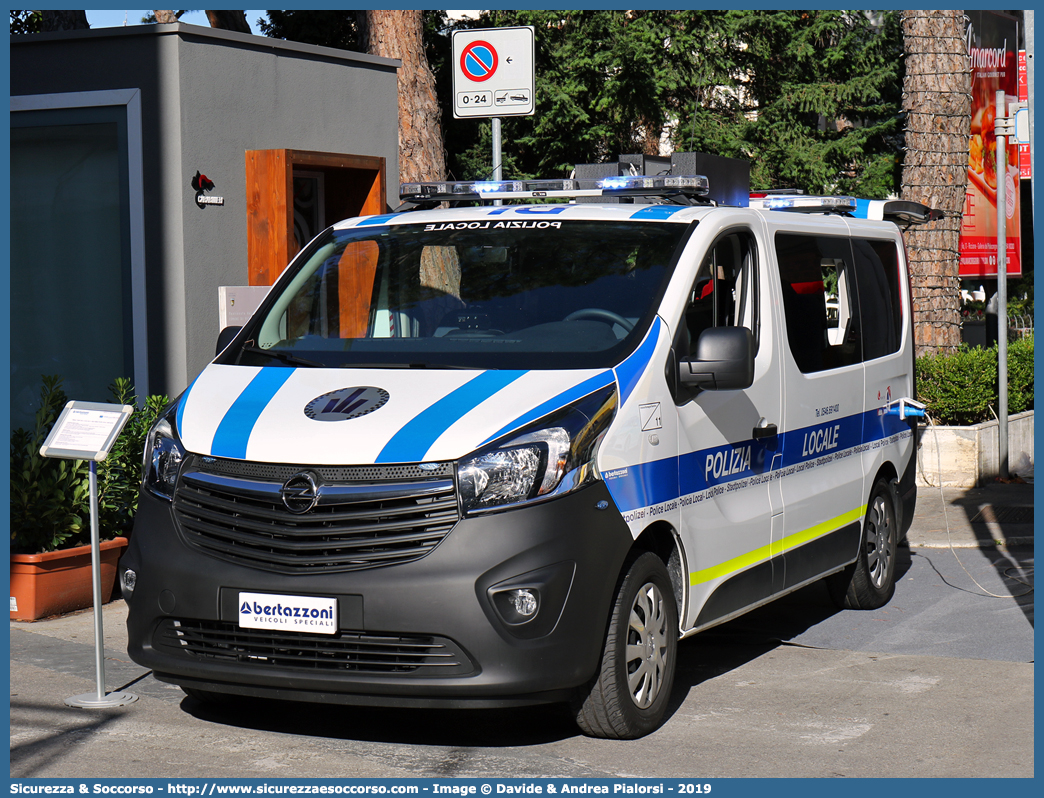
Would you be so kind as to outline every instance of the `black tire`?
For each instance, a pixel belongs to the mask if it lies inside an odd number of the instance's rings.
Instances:
[[[894,594],[895,584],[896,551],[899,537],[898,518],[898,493],[896,480],[879,479],[870,493],[857,561],[843,571],[828,578],[827,582],[832,599],[840,608],[867,610],[878,608],[888,603]]]
[[[630,560],[617,587],[599,669],[592,681],[578,691],[572,707],[577,724],[588,736],[613,739],[634,739],[650,733],[660,726],[666,713],[672,690],[677,657],[678,633],[678,614],[673,589],[665,565],[657,555],[647,552]]]

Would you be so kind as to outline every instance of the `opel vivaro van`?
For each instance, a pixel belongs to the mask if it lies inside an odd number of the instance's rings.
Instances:
[[[540,703],[568,703],[584,733],[631,739],[656,729],[666,716],[680,640],[825,577],[837,602],[851,608],[878,608],[892,596],[896,550],[914,509],[914,353],[907,265],[898,225],[929,218],[924,205],[771,195],[739,208],[704,202],[705,178],[669,177],[571,181],[406,185],[402,212],[347,220],[327,229],[294,259],[245,327],[224,331],[219,353],[154,426],[147,444],[141,500],[129,549],[120,564],[132,659],[201,701],[228,695],[401,707],[504,707]]]

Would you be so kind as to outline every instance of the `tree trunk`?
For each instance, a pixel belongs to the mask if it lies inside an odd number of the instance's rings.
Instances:
[[[911,281],[916,354],[953,350],[961,345],[959,263],[959,236],[966,191],[970,137],[971,71],[965,36],[964,11],[903,11],[901,15],[906,61],[903,102],[907,117],[905,138],[906,152],[902,175],[902,199],[924,203],[945,213],[941,220],[910,229],[906,236]]]
[[[207,10],[205,12],[212,28],[221,29],[250,34],[251,30],[245,16],[245,11],[239,10],[219,10],[215,11]]]
[[[370,10],[360,13],[360,38],[369,54],[402,60],[398,76],[399,122],[399,183],[443,180],[445,171],[445,158],[440,110],[435,89],[435,80],[428,63],[424,47],[422,11],[417,10]]]
[[[89,29],[89,24],[84,10],[42,10],[41,32]]]
[[[162,24],[177,23],[179,20],[177,12],[173,10],[154,10],[153,13],[158,24]]]

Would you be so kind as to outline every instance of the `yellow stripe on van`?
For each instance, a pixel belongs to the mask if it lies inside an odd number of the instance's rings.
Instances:
[[[715,566],[695,572],[690,573],[690,585],[694,586],[738,572],[770,558],[772,551],[777,549],[781,552],[788,551],[839,529],[863,517],[866,510],[866,504],[851,511],[802,531],[786,537],[781,542],[764,546]]]
[[[866,510],[867,505],[863,505],[858,508],[828,521],[816,525],[806,530],[786,537],[781,541],[782,551],[785,552],[830,533],[862,518]]]

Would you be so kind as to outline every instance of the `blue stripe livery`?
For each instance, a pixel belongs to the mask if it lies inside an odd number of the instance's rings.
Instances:
[[[645,372],[655,350],[658,341],[661,324],[661,319],[657,315],[645,339],[638,349],[623,362],[616,367],[615,371],[620,391],[620,406],[625,403],[636,386],[641,376]]]
[[[376,458],[376,463],[418,462],[423,460],[428,450],[442,434],[467,413],[522,376],[526,371],[492,371],[482,373],[436,402],[420,413],[398,430]]]
[[[249,437],[260,415],[278,391],[292,375],[295,369],[270,367],[262,368],[233,403],[220,422],[214,436],[211,448],[211,455],[245,460]]]
[[[190,385],[184,392],[180,398],[176,412],[176,433],[180,436],[182,428],[184,411],[188,401],[188,397],[197,380],[199,379],[199,374]]]
[[[603,478],[620,511],[625,512],[669,501],[719,485],[769,472],[775,454],[783,454],[776,464],[776,470],[851,450],[863,443],[870,443],[910,429],[909,424],[877,409],[853,416],[840,417],[807,427],[780,433],[774,438],[757,440],[751,439],[683,454],[679,456],[620,468],[603,473]]]
[[[614,382],[614,377],[612,371],[606,371],[579,384],[563,392],[516,419],[485,440],[482,445],[489,443],[512,431],[520,428],[529,423],[564,407],[581,398]]]
[[[633,219],[654,219],[659,220],[666,219],[683,209],[687,206],[657,205],[648,205],[630,216]]]
[[[679,496],[679,459],[675,457],[621,468],[603,473],[603,478],[619,510],[625,512],[675,499]]]
[[[379,225],[387,223],[394,219],[401,218],[401,215],[397,217],[395,214],[386,214],[366,218],[358,223],[356,227],[375,225]]]

